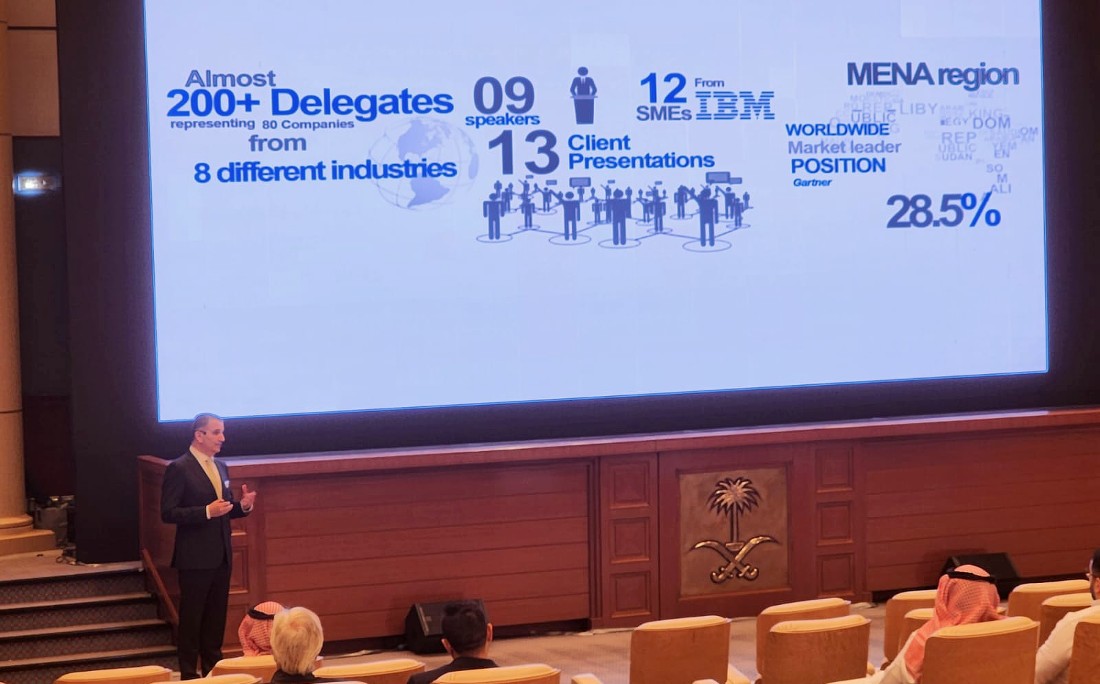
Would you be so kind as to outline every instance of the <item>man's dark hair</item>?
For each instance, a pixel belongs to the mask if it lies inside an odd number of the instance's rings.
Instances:
[[[191,435],[205,427],[212,419],[221,420],[221,418],[214,413],[200,413],[194,417],[191,430]]]
[[[452,649],[459,655],[466,655],[477,651],[486,644],[487,620],[483,611],[476,602],[461,602],[448,604],[445,608],[441,626],[442,635],[449,643]]]
[[[1090,571],[1096,576],[1100,576],[1100,549],[1095,549],[1090,565]]]

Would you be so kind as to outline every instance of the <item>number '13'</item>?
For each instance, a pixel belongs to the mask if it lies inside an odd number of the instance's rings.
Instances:
[[[553,149],[556,143],[556,136],[548,130],[539,129],[529,132],[525,138],[527,143],[540,143],[535,152],[545,158],[545,162],[529,161],[525,163],[526,168],[533,174],[549,174],[556,170],[560,161],[559,155]],[[508,129],[489,142],[489,148],[501,147],[502,163],[502,175],[513,175],[514,159],[513,130]]]

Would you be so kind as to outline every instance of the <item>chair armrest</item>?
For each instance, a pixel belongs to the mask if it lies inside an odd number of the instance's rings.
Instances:
[[[727,671],[726,684],[752,684],[752,681],[748,678],[735,667],[732,665],[727,665]]]
[[[574,676],[571,680],[571,684],[603,684],[593,673],[583,673]]]

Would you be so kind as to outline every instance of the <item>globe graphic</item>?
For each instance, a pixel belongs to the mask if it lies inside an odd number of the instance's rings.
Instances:
[[[405,162],[454,163],[459,171],[454,177],[379,178],[374,181],[382,197],[395,206],[410,210],[431,209],[449,204],[471,186],[478,173],[478,155],[471,140],[464,131],[438,119],[417,118],[406,121],[391,128],[375,142],[370,151],[370,158],[379,165]]]

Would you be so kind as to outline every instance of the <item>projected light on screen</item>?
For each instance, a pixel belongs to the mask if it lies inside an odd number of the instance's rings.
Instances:
[[[816,2],[706,4],[708,34],[625,3],[557,3],[516,13],[443,2],[382,9],[349,0],[306,14],[292,3],[232,4],[201,2],[145,6],[159,419],[179,420],[211,408],[229,417],[617,397],[1046,372],[1048,367],[1039,2],[982,0],[969,9],[990,21],[947,25],[928,18],[952,13],[955,3],[864,0],[841,12]],[[193,372],[198,357],[218,381],[218,407]]]

